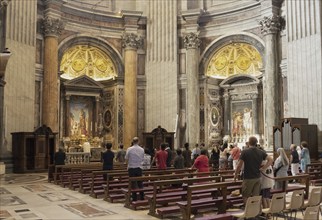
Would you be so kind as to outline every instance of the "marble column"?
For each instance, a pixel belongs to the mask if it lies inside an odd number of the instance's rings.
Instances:
[[[58,102],[59,98],[58,89],[58,37],[63,29],[63,24],[61,20],[49,17],[45,17],[43,21],[43,26],[42,26],[45,38],[44,47],[44,63],[43,86],[42,113],[42,124],[44,124],[51,128],[53,132],[58,132]]]
[[[130,146],[132,141],[133,137],[138,136],[137,131],[137,49],[142,46],[143,40],[135,34],[131,33],[125,33],[122,38],[122,46],[124,49],[124,62],[125,66],[124,81],[124,107],[123,122],[124,128],[123,143],[126,148]]]
[[[191,32],[184,36],[184,42],[186,49],[186,63],[187,86],[187,139],[191,146],[193,146],[197,143],[199,143],[200,129],[200,109],[199,111],[200,106],[199,101],[200,103],[199,86],[199,52],[200,40],[197,33],[193,33]]]
[[[278,125],[280,120],[280,94],[280,89],[278,61],[278,46],[277,37],[279,33],[283,26],[283,18],[275,14],[269,17],[264,17],[264,19],[259,22],[261,27],[261,31],[264,36],[265,44],[265,59],[266,57],[265,66],[265,81],[264,92],[265,104],[264,108],[265,112],[265,132],[267,147],[272,150],[273,146],[273,126]]]
[[[0,160],[1,162],[4,155],[4,154],[8,154],[8,151],[4,145],[5,142],[4,137],[5,139],[5,123],[4,118],[5,120],[4,113],[4,87],[6,83],[4,80],[4,79],[5,78],[0,76]]]
[[[98,128],[99,116],[100,102],[100,98],[99,96],[95,96],[95,114],[94,125],[94,129],[92,133],[93,137],[95,134],[95,136],[99,136]]]
[[[0,0],[0,17],[1,21],[0,30],[0,161],[4,161],[6,159],[10,158],[11,161],[11,154],[8,150],[6,145],[5,134],[6,127],[5,121],[6,119],[4,105],[4,88],[6,83],[5,81],[5,77],[6,69],[9,59],[11,55],[10,51],[6,49],[6,36],[7,14],[7,7],[10,1],[11,0]]]
[[[230,133],[231,128],[231,124],[230,109],[230,99],[228,90],[225,90],[223,97],[224,97],[224,125],[225,135],[229,135],[230,137],[231,131]]]
[[[70,95],[66,95],[65,98],[65,135],[66,137],[70,136],[70,130],[71,130],[69,117],[68,117],[70,114]]]
[[[258,133],[259,135],[258,126],[258,102],[257,104],[258,100],[258,94],[253,94],[252,97],[252,103],[253,101],[252,108],[253,129],[252,133],[257,135]]]

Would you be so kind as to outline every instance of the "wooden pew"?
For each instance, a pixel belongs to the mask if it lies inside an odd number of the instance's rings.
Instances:
[[[199,173],[195,172],[192,172],[188,173],[183,173],[181,174],[175,173],[168,175],[143,176],[141,177],[130,177],[129,180],[128,184],[128,188],[126,189],[123,188],[122,191],[124,193],[125,197],[125,207],[135,209],[140,206],[144,206],[148,205],[148,201],[147,200],[143,200],[132,202],[131,201],[131,193],[134,192],[138,193],[139,192],[143,191],[143,192],[152,194],[153,190],[153,182],[156,181],[161,180],[165,180],[181,178],[191,178],[196,176],[199,177],[210,176],[214,176],[215,172],[207,172]],[[145,183],[145,187],[142,189],[132,189],[131,186],[133,181],[141,181]]]
[[[69,189],[74,190],[80,190],[80,189],[82,186],[83,180],[90,178],[90,176],[91,172],[95,171],[100,170],[103,168],[101,167],[97,167],[95,168],[73,168],[71,171],[71,175],[67,178],[69,178]]]
[[[271,189],[271,193],[286,192],[291,192],[298,189],[305,189],[305,197],[307,198],[309,191],[309,175],[307,174],[303,174],[305,175],[290,176],[286,177],[276,177],[275,180],[278,180],[283,181],[283,188],[281,189]],[[233,219],[231,215],[228,213],[217,213],[219,214],[208,215],[203,217],[197,218],[195,219],[202,220],[229,220]],[[305,185],[304,186],[297,184],[299,185],[291,186],[285,186],[287,185],[286,183],[290,180],[303,180],[305,181]]]
[[[221,182],[221,176],[209,176],[207,177],[197,177],[182,179],[163,180],[159,181],[154,181],[153,186],[153,194],[144,196],[149,199],[149,215],[160,218],[163,218],[163,215],[156,212],[157,205],[161,204],[164,205],[168,205],[168,203],[181,201],[186,199],[187,191],[187,186],[198,183],[202,183]],[[178,188],[178,191],[168,192],[163,192],[162,189],[170,185],[185,186],[182,188]],[[205,196],[208,197],[215,192],[207,190],[208,191],[198,191],[196,197],[201,198]],[[175,211],[171,206],[168,211],[171,213]],[[179,207],[177,207],[177,211],[180,211]]]
[[[114,174],[109,174],[108,177],[106,184],[103,184],[104,190],[104,199],[105,201],[114,202],[114,200],[125,199],[124,194],[121,189],[129,186],[129,178],[128,173],[112,173]],[[183,168],[185,169],[177,169],[157,170],[153,170],[155,169],[149,170],[143,170],[142,176],[154,175],[162,175],[176,173],[176,174],[185,173],[189,173],[194,172],[197,170],[192,170],[188,168]],[[120,182],[119,183],[115,183],[114,179],[120,180]],[[93,192],[93,194],[97,194],[102,192]]]
[[[275,181],[283,181],[282,188],[283,189],[271,189],[271,192],[272,194],[282,192],[289,192],[300,189],[304,189],[305,193],[304,197],[307,199],[309,194],[310,179],[310,175],[308,174],[301,174],[301,175],[282,177],[274,177]],[[288,186],[288,182],[291,180],[304,180],[305,182],[305,186],[298,184],[295,186]]]
[[[102,185],[106,183],[107,182],[103,179],[103,175],[106,174],[107,176],[116,173],[127,173],[127,170],[122,168],[123,169],[104,170],[86,170],[82,171],[83,175],[81,179],[79,179],[80,185],[80,187],[79,192],[84,193],[84,194],[89,192],[91,194],[93,190],[101,188],[103,189]]]
[[[92,163],[88,164],[76,164],[58,165],[54,165],[54,171],[53,175],[54,183],[58,185],[60,185],[63,180],[63,179],[67,179],[68,175],[72,168],[86,168],[101,167],[102,165],[102,163]]]
[[[96,198],[100,195],[103,195],[104,193],[104,187],[110,178],[112,181],[111,176],[117,175],[120,176],[128,176],[128,171],[125,169],[120,170],[116,170],[112,169],[114,170],[107,170],[95,171],[91,172],[90,176],[90,180],[88,182],[89,186],[90,194],[91,197]],[[107,175],[107,180],[105,180],[103,179],[103,175]],[[85,187],[84,188],[84,192],[82,193],[86,193]]]
[[[218,208],[218,214],[221,214],[226,212],[227,206],[227,199],[229,187],[241,186],[242,182],[243,181],[232,181],[228,182],[222,182],[209,184],[205,184],[192,186],[188,186],[187,191],[187,201],[179,202],[177,202],[177,204],[180,208],[182,214],[182,218],[186,220],[190,220],[191,218],[191,214],[193,209],[200,209],[212,207],[217,206]],[[200,191],[201,190],[216,190],[220,191],[220,197],[209,198],[203,199],[193,199],[193,195],[196,191]]]
[[[54,179],[55,165],[53,164],[49,164],[48,167],[48,175],[47,179],[49,183],[52,181],[54,181]]]
[[[315,163],[307,164],[305,173],[310,175],[310,183],[313,185],[318,185],[322,184],[322,163],[320,162]]]

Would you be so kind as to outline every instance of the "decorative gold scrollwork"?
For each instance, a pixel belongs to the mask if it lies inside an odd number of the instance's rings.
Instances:
[[[241,74],[247,74],[256,76],[261,74],[260,69],[262,68],[263,64],[261,56],[255,47],[249,44],[245,43],[232,43],[225,46],[220,49],[214,54],[210,60],[206,69],[206,75],[214,78],[218,78],[223,79],[228,77],[232,75]]]

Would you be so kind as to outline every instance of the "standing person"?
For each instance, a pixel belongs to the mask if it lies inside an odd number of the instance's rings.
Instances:
[[[241,151],[239,147],[238,147],[236,142],[233,146],[233,147],[230,152],[231,156],[233,160],[233,169],[236,170],[237,164],[240,157]]]
[[[66,153],[65,153],[63,148],[61,146],[58,151],[54,154],[54,161],[55,165],[65,165],[66,155]]]
[[[302,141],[304,142],[301,142],[301,148],[302,146],[301,155],[301,169],[304,174],[306,172],[306,168],[307,164],[310,164],[311,163],[310,158],[310,154],[308,148],[308,143],[306,141]]]
[[[213,167],[213,170],[218,170],[219,168],[219,150],[217,145],[216,144],[212,150],[211,156],[210,159],[211,162]]]
[[[209,160],[207,156],[207,150],[202,148],[201,153],[196,159],[194,162],[194,163],[191,168],[191,169],[195,168],[199,171],[197,172],[209,172]]]
[[[103,170],[112,170],[113,168],[114,152],[111,151],[112,145],[111,143],[106,143],[105,148],[107,149],[101,155],[101,160],[103,163]],[[106,180],[107,180],[107,174],[103,174],[103,179]]]
[[[166,163],[168,155],[167,151],[165,151],[166,147],[166,144],[164,143],[161,144],[161,149],[157,151],[154,158],[153,157],[152,165],[155,161],[156,163],[156,165],[158,169],[165,169],[167,168]]]
[[[272,166],[271,165],[266,168],[266,169],[261,171],[261,191],[260,195],[262,195],[262,202],[263,208],[269,208],[271,195],[271,190],[274,185],[274,175]],[[267,162],[266,160],[262,162],[262,166],[264,166]]]
[[[137,177],[142,176],[142,164],[144,160],[144,149],[138,145],[139,141],[138,137],[134,137],[133,140],[133,146],[129,147],[127,150],[125,157],[126,161],[128,165],[128,169],[129,177]],[[134,189],[138,188],[142,189],[143,185],[142,181],[138,181],[136,182],[132,181],[132,183],[131,188]],[[132,201],[137,201],[137,195],[136,193],[132,193]],[[140,193],[140,199],[144,201],[144,193],[142,190]]]
[[[296,149],[298,147],[294,144],[291,144],[290,148],[291,150],[290,160],[291,166],[291,172],[293,176],[296,176],[299,172],[299,168],[300,164],[299,166],[300,161],[299,159],[299,155]]]
[[[288,176],[289,162],[289,160],[283,148],[278,148],[277,150],[278,158],[275,160],[273,168],[274,168],[274,172],[276,177],[284,177]],[[274,189],[281,189],[283,185],[283,181],[277,181],[276,180]]]
[[[226,147],[227,148],[222,147],[220,150],[219,155],[219,169],[222,170],[226,169],[228,165],[228,156],[227,158],[228,152],[228,148]]]
[[[185,149],[183,150],[182,155],[184,159],[184,166],[190,168],[192,165],[191,155],[192,153],[190,149],[189,148],[189,143],[185,143],[184,146]]]
[[[117,152],[116,159],[117,162],[124,163],[125,161],[125,159],[126,151],[123,149],[124,147],[122,143],[119,147],[119,151]]]
[[[198,142],[195,146],[195,147],[192,151],[191,157],[192,161],[193,164],[194,162],[194,161],[201,153],[201,151],[199,147]]]
[[[167,157],[166,164],[168,168],[171,167],[172,161],[172,152],[170,148],[168,143],[166,143],[166,147],[165,151],[167,151],[168,155]]]
[[[144,151],[144,158],[142,166],[143,170],[146,170],[151,169],[151,155],[149,155],[149,151],[150,153],[149,149],[145,148]]]
[[[241,170],[242,166],[244,166],[244,176],[242,186],[242,194],[245,205],[248,197],[255,196],[259,195],[261,187],[260,177],[261,177],[260,171],[266,170],[272,163],[273,159],[265,152],[261,150],[256,147],[257,143],[257,138],[253,136],[249,138],[249,148],[242,151],[234,176],[235,181]],[[267,163],[261,167],[262,161],[267,160]]]
[[[177,169],[183,169],[184,167],[184,159],[182,155],[182,151],[181,149],[177,149],[177,151],[176,149],[177,155],[174,160],[174,168]]]

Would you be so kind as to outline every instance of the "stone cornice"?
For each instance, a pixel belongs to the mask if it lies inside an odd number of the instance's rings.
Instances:
[[[52,36],[56,37],[60,36],[62,31],[64,28],[64,24],[60,19],[52,18],[47,16],[43,19],[42,28],[43,32],[45,36]]]
[[[261,32],[263,35],[272,34],[276,34],[282,30],[283,30],[285,26],[285,22],[284,18],[278,15],[273,15],[269,17],[266,16],[259,22],[261,30]]]
[[[137,49],[142,47],[143,45],[143,38],[133,33],[124,33],[122,37],[122,47],[126,49]]]
[[[184,37],[184,44],[186,49],[196,49],[200,47],[201,42],[198,36],[198,33],[193,33],[191,32],[187,34]]]

